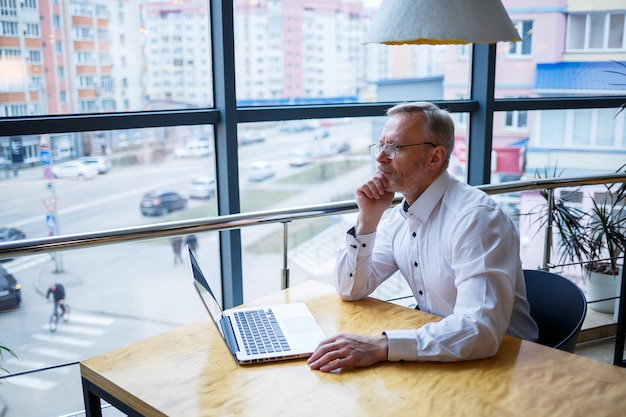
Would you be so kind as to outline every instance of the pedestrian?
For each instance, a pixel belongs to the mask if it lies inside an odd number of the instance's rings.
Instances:
[[[182,263],[183,261],[181,255],[182,244],[183,240],[181,236],[175,236],[171,238],[171,243],[174,255],[174,265],[178,264],[178,262]]]
[[[458,180],[446,171],[454,143],[454,123],[449,113],[430,103],[401,103],[387,111],[388,118],[378,142],[369,148],[378,165],[377,170],[369,180],[357,187],[355,192],[358,209],[355,225],[345,236],[345,246],[339,253],[334,279],[336,290],[341,298],[349,301],[366,298],[381,284],[399,270],[409,285],[420,309],[443,318],[439,321],[426,324],[418,328],[385,330],[378,336],[339,334],[322,341],[308,361],[310,368],[325,371],[372,365],[380,361],[456,361],[485,358],[496,354],[505,334],[532,341],[537,339],[538,329],[530,314],[521,262],[519,257],[520,241],[516,226],[498,204],[482,191]],[[385,215],[396,193],[401,193],[405,199]]]
[[[187,236],[185,243],[189,248],[194,255],[196,254],[196,250],[198,246],[198,242],[197,237],[193,234]]]

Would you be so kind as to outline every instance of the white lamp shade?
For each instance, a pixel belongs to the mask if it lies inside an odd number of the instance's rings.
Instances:
[[[520,41],[519,35],[500,0],[383,0],[372,21],[366,33],[363,43],[380,43],[392,45],[407,44],[456,44],[479,43],[495,43],[499,41]]]

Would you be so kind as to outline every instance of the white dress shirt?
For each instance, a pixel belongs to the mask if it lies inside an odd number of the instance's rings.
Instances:
[[[509,216],[485,193],[456,179],[445,172],[404,212],[403,203],[393,208],[381,222],[376,232],[357,236],[347,233],[345,248],[339,252],[335,275],[335,284],[338,294],[345,300],[356,300],[366,297],[395,272],[399,269],[410,286],[421,310],[443,317],[441,321],[427,324],[417,329],[384,330],[389,342],[388,359],[394,361],[403,360],[453,361],[489,357],[496,353],[505,333],[528,340],[537,340],[537,326],[530,316],[519,252],[519,234]]]

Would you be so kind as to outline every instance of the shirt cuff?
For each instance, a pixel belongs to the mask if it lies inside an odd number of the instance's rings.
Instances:
[[[374,244],[376,236],[376,232],[365,234],[359,235],[355,237],[354,233],[354,228],[351,228],[346,235],[346,248],[348,248],[356,251],[359,257],[367,256],[372,251]]]
[[[388,342],[388,361],[413,361],[418,359],[417,336],[415,329],[410,329],[408,330],[387,330],[382,333],[387,336]]]

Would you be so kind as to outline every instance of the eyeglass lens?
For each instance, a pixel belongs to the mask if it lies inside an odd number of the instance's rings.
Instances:
[[[386,158],[391,159],[395,158],[396,154],[394,145],[390,144],[381,145],[377,144],[374,144],[369,147],[371,155],[376,159],[382,151],[384,153]]]

